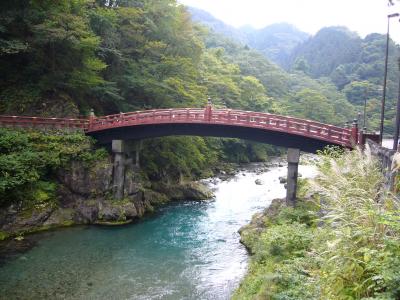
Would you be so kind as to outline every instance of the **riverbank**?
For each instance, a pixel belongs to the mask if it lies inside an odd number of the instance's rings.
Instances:
[[[286,299],[314,299],[312,291],[300,285],[308,275],[306,270],[302,274],[301,261],[309,250],[312,239],[316,221],[315,206],[313,202],[305,199],[299,199],[296,209],[286,206],[285,199],[275,199],[264,212],[254,215],[251,222],[240,229],[241,240],[251,255],[250,261],[247,273],[235,293],[232,299],[242,300],[247,299],[272,299],[277,295]],[[294,270],[290,270],[293,266]]]
[[[21,239],[23,235],[53,228],[85,224],[119,225],[128,223],[141,218],[148,213],[152,213],[158,207],[170,201],[192,200],[197,201],[212,198],[212,193],[197,180],[213,176],[228,178],[236,173],[236,165],[219,162],[218,157],[226,157],[221,146],[208,148],[206,141],[199,138],[181,138],[171,137],[143,142],[143,149],[131,157],[125,159],[125,174],[119,184],[124,187],[121,200],[112,199],[116,192],[116,184],[113,180],[113,157],[106,148],[100,148],[94,140],[78,132],[73,132],[0,129],[0,163],[1,167],[0,182],[0,240],[15,237]],[[203,152],[193,146],[197,142],[203,145]],[[179,151],[173,151],[178,146]]]
[[[273,158],[271,162],[265,163],[238,164],[232,163],[220,163],[213,168],[214,177],[209,180],[171,182],[167,179],[160,181],[149,181],[142,173],[139,167],[130,162],[127,166],[128,171],[125,175],[124,199],[117,201],[111,197],[113,189],[112,184],[113,165],[110,157],[104,156],[97,159],[96,163],[89,164],[75,160],[69,163],[65,168],[58,170],[54,181],[57,185],[54,196],[36,200],[32,205],[22,206],[13,204],[0,210],[0,241],[12,238],[23,239],[24,235],[47,230],[78,225],[100,225],[111,226],[128,224],[143,217],[144,215],[153,213],[159,207],[173,201],[200,201],[212,199],[214,195],[207,183],[217,180],[229,180],[241,172],[248,171],[260,174],[267,171],[271,168],[285,165],[282,159]]]
[[[40,206],[35,206],[27,208],[19,208],[12,205],[5,209],[0,210],[0,241],[9,238],[22,238],[23,235],[56,228],[77,225],[88,225],[92,224],[113,226],[127,224],[135,220],[142,218],[145,214],[152,213],[160,206],[172,201],[180,201],[184,200],[201,201],[213,198],[213,193],[203,184],[199,182],[189,182],[177,184],[170,184],[158,183],[148,187],[144,187],[143,183],[139,181],[130,181],[130,189],[134,184],[134,189],[129,196],[119,201],[117,201],[103,196],[107,191],[96,189],[96,193],[101,194],[96,197],[85,196],[85,193],[77,192],[77,180],[74,180],[69,187],[61,186],[59,192],[59,201]],[[96,185],[97,179],[81,186],[89,189]],[[75,190],[69,188],[73,185]]]
[[[110,179],[107,174],[111,174],[112,165],[111,161],[107,160],[92,166],[84,166],[76,161],[71,167],[63,172],[59,172],[62,184],[59,196],[63,201],[53,203],[49,206],[16,209],[12,206],[5,210],[0,210],[0,235],[0,264],[28,251],[37,245],[41,238],[34,233],[50,232],[74,226],[87,225],[118,226],[140,221],[143,217],[156,214],[159,209],[169,203],[187,201],[201,201],[213,199],[216,184],[223,182],[228,182],[237,176],[244,176],[246,173],[260,175],[274,168],[283,167],[285,164],[282,158],[273,158],[267,163],[256,163],[244,164],[222,163],[215,167],[215,177],[198,181],[172,184],[168,184],[161,182],[149,182],[138,176],[134,177],[131,171],[126,179],[131,195],[120,202],[101,196],[106,194]],[[96,196],[89,197],[91,189],[96,191]],[[130,215],[129,211],[134,211]]]
[[[241,229],[241,239],[252,255],[247,274],[232,299],[294,299],[298,300],[321,299],[333,300],[342,299],[399,299],[400,295],[400,258],[400,231],[398,214],[400,206],[393,196],[382,189],[383,178],[376,161],[367,150],[363,153],[356,151],[342,153],[327,150],[318,163],[318,175],[315,179],[301,186],[299,203],[296,208],[286,207],[282,200],[276,200],[261,214],[254,216],[252,222]]]
[[[128,166],[128,171],[125,176],[124,200],[117,201],[112,198],[112,175],[113,165],[110,157],[106,156],[96,161],[96,164],[87,164],[76,160],[71,162],[64,168],[58,170],[56,176],[52,181],[56,187],[52,196],[38,194],[34,202],[27,205],[13,204],[0,209],[0,240],[15,237],[20,237],[27,234],[50,229],[75,225],[99,224],[108,225],[121,225],[129,223],[144,216],[145,214],[154,212],[157,207],[171,201],[190,200],[199,201],[212,198],[213,194],[205,185],[199,182],[191,181],[176,183],[168,183],[164,181],[156,182],[151,182],[142,175],[139,168],[132,164]]]
[[[229,299],[247,269],[248,253],[245,248],[239,241],[238,229],[249,222],[253,214],[266,208],[274,197],[283,197],[285,193],[284,184],[279,184],[279,177],[285,176],[287,170],[283,160],[274,160],[269,163],[242,165],[232,175],[224,174],[217,178],[211,178],[203,181],[214,193],[216,198],[211,201],[175,201],[162,206],[153,213],[125,226],[76,226],[28,235],[21,243],[34,238],[34,248],[16,255],[5,263],[0,271],[0,289],[8,299],[33,297],[44,299],[64,298],[69,299],[128,299]],[[307,165],[299,171],[306,177],[312,171]],[[256,184],[257,179],[261,181],[261,185]]]

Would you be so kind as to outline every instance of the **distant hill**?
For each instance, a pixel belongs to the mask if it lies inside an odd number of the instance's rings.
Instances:
[[[292,68],[304,68],[304,66],[296,66],[296,64],[303,63],[299,60],[304,60],[307,65],[307,69],[302,70],[314,77],[329,76],[339,65],[351,63],[357,61],[362,50],[362,39],[355,33],[344,27],[327,27],[322,29],[314,36],[294,49],[290,57],[289,66]]]
[[[192,15],[193,20],[207,26],[217,33],[221,34],[236,41],[249,46],[259,51],[272,61],[282,66],[287,66],[289,57],[294,48],[309,38],[310,35],[297,29],[297,28],[292,25],[285,23],[274,24],[261,29],[256,29],[248,25],[240,28],[239,29],[226,24],[209,13],[203,10],[191,7],[189,7],[189,11]]]
[[[285,23],[280,23],[276,24],[273,24],[261,29],[254,29],[250,31],[246,28],[241,31],[246,33],[248,45],[264,54],[266,57],[282,66],[286,66],[292,51],[300,44],[307,40],[310,36],[310,35],[297,29],[295,26]]]
[[[383,77],[386,43],[386,35],[374,33],[368,35],[363,39],[355,33],[344,27],[327,27],[322,29],[306,41],[296,47],[291,54],[287,68],[292,71],[301,71],[315,78],[324,77],[329,77],[340,90],[353,81],[367,81],[377,86],[381,86]],[[399,53],[399,47],[390,39],[388,74],[389,84],[389,93],[391,97],[396,98],[398,72],[397,69],[397,61]]]
[[[347,100],[357,111],[362,111],[364,102],[367,98],[367,111],[368,127],[373,128],[378,128],[380,115],[380,100],[382,92],[386,43],[386,36],[382,34],[372,33],[363,38],[356,33],[343,26],[324,27],[312,36],[302,32],[292,25],[285,23],[271,25],[261,29],[255,29],[250,26],[239,28],[232,27],[217,19],[210,14],[201,10],[190,8],[193,19],[211,28],[214,33],[212,42],[208,42],[208,47],[218,46],[222,44],[226,51],[233,57],[232,62],[239,65],[242,71],[249,75],[257,77],[266,88],[269,94],[276,99],[289,99],[287,106],[292,107],[291,101],[297,101],[292,96],[299,92],[299,88],[310,88],[326,95],[330,103],[335,103],[336,111],[342,110],[340,115],[346,115],[345,111],[351,109],[346,105]],[[400,47],[390,40],[389,51],[387,91],[387,111],[385,117],[385,131],[393,132],[395,106],[398,92],[398,59],[400,52]],[[248,51],[235,54],[235,41],[240,42],[242,48]],[[218,34],[232,40],[222,42],[222,38],[217,36]],[[282,68],[275,68],[269,61],[277,64]],[[346,98],[346,102],[338,101],[342,96]],[[261,57],[269,59],[263,61]]]
[[[188,11],[192,14],[192,20],[195,22],[200,23],[208,27],[217,33],[224,35],[224,36],[234,40],[243,44],[247,44],[247,38],[246,33],[232,26],[231,26],[216,18],[211,14],[206,11],[192,7],[188,7]]]

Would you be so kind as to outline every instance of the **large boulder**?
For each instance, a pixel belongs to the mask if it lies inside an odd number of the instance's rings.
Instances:
[[[110,161],[103,161],[99,162],[95,165],[88,167],[84,165],[84,163],[77,161],[73,161],[67,168],[59,171],[58,174],[58,178],[61,184],[65,186],[70,192],[86,197],[92,197],[96,195],[101,195],[107,192],[111,188],[113,167]]]
[[[188,182],[190,183],[176,184],[158,184],[154,186],[154,189],[159,192],[166,195],[169,199],[177,201],[178,200],[207,200],[213,198],[214,196],[213,192],[205,185],[199,182]]]
[[[98,220],[110,222],[115,221],[122,221],[131,220],[134,218],[138,217],[138,211],[135,205],[135,203],[127,199],[126,200],[116,201],[110,201],[100,202],[99,205]]]

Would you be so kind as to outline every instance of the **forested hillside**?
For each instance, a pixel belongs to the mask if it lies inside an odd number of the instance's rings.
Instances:
[[[287,114],[339,125],[354,118],[361,107],[365,94],[368,98],[369,128],[376,129],[378,124],[380,87],[383,62],[384,37],[375,33],[364,40],[342,28],[325,29],[296,48],[292,54],[291,74],[267,60],[263,54],[194,22],[186,8],[173,0],[127,0],[111,1],[95,0],[22,1],[4,1],[0,3],[0,114],[11,114],[45,116],[86,116],[92,107],[98,115],[153,108],[184,107],[203,107],[210,96],[215,106]],[[161,178],[167,173],[177,177],[199,175],[216,161],[224,160],[241,162],[266,159],[268,154],[274,152],[271,147],[242,141],[195,138],[165,138],[144,143],[145,163],[143,167],[150,178]],[[392,54],[390,62],[389,91],[389,105],[393,105],[395,97],[396,65]],[[387,111],[387,130],[392,126],[393,111]],[[343,49],[330,45],[330,40],[341,44]],[[288,45],[294,46],[292,38],[287,37]],[[288,26],[279,24],[278,28],[288,30]],[[397,46],[391,43],[391,54]],[[335,32],[336,39],[331,38],[331,31]],[[277,50],[283,39],[278,39]],[[151,148],[158,151],[146,151]]]
[[[212,97],[215,105],[249,110],[279,112],[337,124],[353,118],[355,114],[354,109],[338,91],[327,80],[313,80],[302,73],[289,74],[267,60],[260,54],[246,47],[224,38],[193,22],[185,7],[172,0],[157,1],[153,0],[97,1],[89,0],[35,1],[3,1],[0,5],[0,113],[45,116],[70,116],[87,115],[91,107],[100,115],[140,109],[178,107],[203,107],[208,96]],[[167,138],[149,142],[150,146],[163,152],[163,159],[159,154],[149,157],[153,167],[148,171],[158,178],[165,170],[169,161],[175,161],[177,168],[186,174],[195,174],[206,165],[218,158],[236,161],[264,160],[270,148],[266,146],[230,140],[221,141],[210,139],[179,138],[170,142]],[[194,147],[192,153],[179,153],[178,157],[195,156],[192,160],[177,159],[175,149],[184,149]],[[199,151],[205,147],[211,151]]]
[[[285,23],[273,24],[260,29],[256,29],[250,26],[244,26],[240,28],[236,28],[225,23],[219,20],[206,11],[196,8],[190,7],[188,9],[192,16],[193,21],[198,22],[208,27],[213,31],[226,37],[248,46],[260,52],[273,62],[281,66],[286,66],[295,47],[296,47],[310,37],[308,34],[299,30],[293,25]]]
[[[218,32],[258,50],[265,56],[271,59],[290,73],[286,73],[279,69],[279,74],[274,74],[270,80],[269,90],[273,96],[281,97],[286,92],[292,95],[288,108],[288,112],[296,114],[299,109],[292,90],[288,87],[287,83],[295,81],[300,85],[312,85],[312,90],[317,90],[325,96],[330,104],[338,109],[343,106],[343,111],[348,111],[353,116],[358,112],[363,112],[364,99],[367,99],[367,126],[369,130],[377,130],[379,126],[384,68],[386,41],[386,35],[374,33],[367,35],[364,39],[344,27],[329,27],[321,29],[315,36],[310,37],[287,24],[275,24],[260,30],[255,30],[248,27],[241,30],[233,28],[198,10],[192,9],[193,19],[209,27],[214,31]],[[387,86],[387,101],[385,119],[385,132],[393,135],[394,125],[395,105],[397,97],[399,72],[398,67],[399,47],[390,39],[389,48],[388,79]],[[258,78],[263,82],[264,75],[260,74],[260,70],[265,63],[257,63],[254,71],[258,74]],[[343,98],[340,105],[331,98]],[[330,110],[327,106],[323,111]],[[281,92],[276,94],[277,89]],[[290,78],[286,80],[282,78]]]
[[[309,38],[309,34],[301,31],[291,24],[283,23],[268,25],[266,28],[249,30],[249,28],[244,27],[240,30],[247,32],[247,41],[248,45],[264,54],[266,57],[279,65],[284,66],[287,62],[294,48]]]
[[[381,34],[371,34],[362,39],[356,34],[343,27],[329,27],[321,30],[313,37],[297,47],[293,52],[288,67],[292,70],[300,70],[314,78],[328,77],[336,86],[338,90],[343,91],[349,101],[360,109],[367,98],[367,114],[370,128],[377,129],[380,113],[380,100],[382,96],[382,90],[386,43],[386,36]],[[393,133],[395,106],[397,97],[399,73],[398,69],[399,47],[390,39],[389,48],[388,79],[387,86],[387,101],[385,127],[387,133]]]

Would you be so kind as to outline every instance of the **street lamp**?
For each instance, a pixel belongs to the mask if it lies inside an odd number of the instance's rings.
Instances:
[[[380,144],[382,144],[383,132],[384,123],[385,107],[386,95],[387,75],[388,64],[389,44],[389,36],[390,18],[397,17],[399,16],[399,13],[392,13],[394,14],[389,14],[387,17],[387,31],[386,44],[385,63],[384,76],[383,89],[383,93],[381,107],[380,131]]]
[[[363,128],[366,128],[366,112],[367,98],[368,92],[368,88],[367,86],[364,92],[364,105],[363,120]]]
[[[400,129],[400,78],[399,80],[399,88],[398,93],[397,106],[395,122],[395,129],[393,141],[393,150],[398,150],[399,131]],[[400,72],[400,57],[398,61],[399,70]]]

